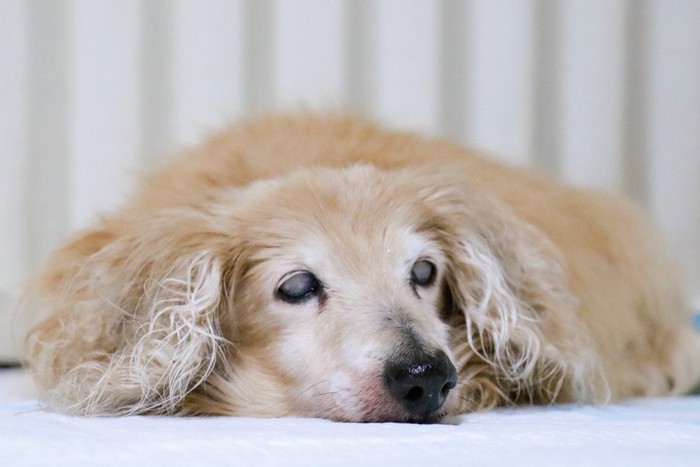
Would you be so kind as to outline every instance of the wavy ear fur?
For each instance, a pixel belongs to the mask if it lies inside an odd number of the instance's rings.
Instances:
[[[219,318],[226,293],[222,280],[225,253],[231,239],[216,229],[205,209],[184,207],[163,211],[153,216],[132,216],[103,222],[99,228],[84,233],[56,253],[29,296],[51,311],[30,333],[27,340],[30,362],[39,382],[47,391],[52,405],[77,414],[177,413],[184,397],[202,383],[214,369],[224,344],[219,327]]]
[[[447,276],[447,286],[454,307],[462,317],[453,331],[453,348],[461,374],[462,393],[466,403],[487,406],[505,403],[592,400],[599,391],[595,386],[603,384],[595,369],[595,357],[586,329],[575,315],[576,301],[568,289],[563,265],[555,248],[542,233],[520,219],[497,199],[470,191],[462,183],[432,193],[426,197],[439,216],[450,267]]]

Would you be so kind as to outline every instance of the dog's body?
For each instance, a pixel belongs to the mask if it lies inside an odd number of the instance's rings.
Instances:
[[[264,118],[224,132],[166,170],[149,178],[128,206],[75,238],[55,254],[30,295],[49,312],[28,336],[29,356],[39,384],[57,408],[83,414],[154,413],[272,416],[299,415],[356,421],[423,421],[504,404],[590,401],[687,392],[700,378],[700,348],[672,275],[643,216],[631,206],[599,194],[568,188],[530,172],[498,165],[452,144],[382,130],[361,121],[317,116]]]

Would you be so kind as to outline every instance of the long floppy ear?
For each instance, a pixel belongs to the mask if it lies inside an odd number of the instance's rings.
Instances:
[[[455,350],[458,366],[464,375],[477,386],[467,398],[482,399],[479,403],[487,406],[504,403],[592,400],[604,385],[595,369],[595,360],[590,339],[575,313],[577,303],[568,288],[563,264],[555,247],[533,226],[521,220],[503,203],[488,195],[470,190],[462,182],[432,192],[426,199],[438,213],[448,256],[447,285],[454,307],[463,318],[453,340],[458,343]],[[487,377],[481,377],[479,369],[483,370]]]
[[[231,258],[231,236],[222,233],[207,210],[182,207],[151,214],[123,216],[102,222],[101,226],[82,234],[55,254],[34,288],[28,293],[50,313],[31,331],[27,339],[29,358],[38,383],[46,391],[53,406],[69,412],[87,414],[177,413],[179,404],[188,393],[204,382],[215,366],[225,342],[219,328],[219,318],[226,293],[222,280],[226,258]]]

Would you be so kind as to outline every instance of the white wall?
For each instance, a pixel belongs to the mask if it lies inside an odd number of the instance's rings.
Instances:
[[[17,356],[27,317],[15,314],[15,303],[26,280],[70,231],[88,224],[97,212],[116,207],[133,183],[135,171],[166,161],[180,144],[192,144],[228,121],[263,111],[297,106],[362,112],[394,126],[440,135],[490,151],[507,162],[553,171],[570,182],[625,193],[647,206],[666,232],[675,255],[683,266],[689,296],[700,297],[700,1],[690,0],[7,0],[0,1],[0,300],[0,358]]]

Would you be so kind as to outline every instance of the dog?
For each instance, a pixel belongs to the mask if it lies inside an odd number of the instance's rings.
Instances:
[[[36,381],[51,409],[82,415],[164,414],[176,415],[301,416],[356,422],[437,422],[445,416],[519,404],[597,403],[631,397],[683,394],[700,381],[700,342],[657,234],[637,207],[607,195],[567,187],[543,175],[502,165],[452,143],[383,129],[361,119],[315,114],[262,116],[219,133],[166,168],[150,175],[124,207],[77,235],[55,253],[27,293],[32,304],[45,312],[27,337],[27,354]]]

